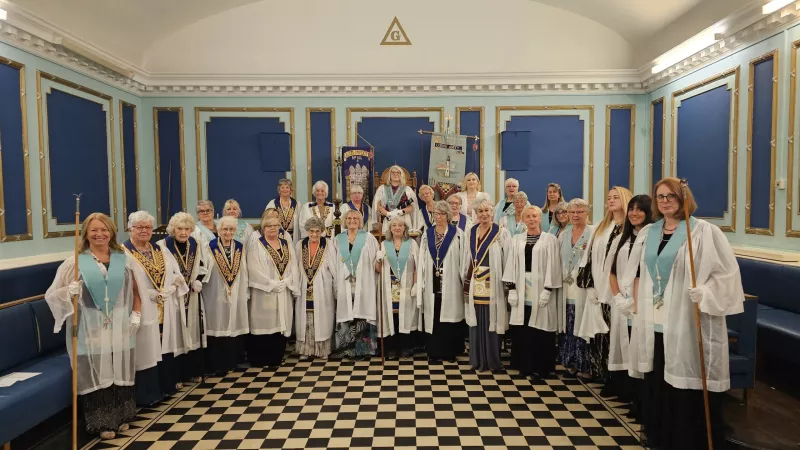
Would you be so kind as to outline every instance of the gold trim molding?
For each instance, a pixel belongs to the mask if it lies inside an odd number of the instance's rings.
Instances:
[[[792,43],[791,49],[790,68],[790,78],[789,82],[790,86],[788,123],[787,192],[786,215],[786,236],[795,238],[800,237],[800,229],[793,229],[793,223],[794,213],[793,206],[800,201],[795,186],[794,172],[795,162],[795,136],[797,127],[796,120],[797,84],[797,74],[798,52],[800,48],[800,40],[797,40]]]
[[[163,111],[178,112],[179,126],[180,171],[181,175],[181,197],[182,203],[181,210],[186,210],[186,188],[185,165],[184,125],[184,116],[182,107],[154,107],[153,111],[155,170],[156,181],[157,213],[157,217],[156,221],[159,226],[163,224],[161,221],[162,212],[160,171],[161,171],[160,162],[160,150],[158,130],[158,112]]]
[[[63,237],[74,236],[74,231],[48,231],[48,193],[51,187],[49,181],[49,156],[47,167],[45,167],[45,156],[49,154],[49,145],[45,147],[43,112],[43,96],[41,79],[45,79],[69,88],[97,97],[103,101],[96,102],[105,106],[107,103],[107,139],[110,146],[110,155],[109,160],[112,188],[110,193],[111,203],[112,220],[116,225],[118,219],[116,177],[116,159],[113,128],[114,118],[113,98],[109,95],[86,87],[73,82],[42,71],[37,71],[36,77],[38,130],[40,178],[42,207],[43,235],[45,239]]]
[[[504,111],[571,111],[576,112],[585,111],[589,111],[589,134],[588,138],[589,148],[588,187],[589,195],[587,200],[589,204],[590,216],[589,223],[592,223],[594,185],[594,134],[595,126],[593,105],[557,105],[553,106],[496,106],[496,143],[495,160],[496,182],[496,191],[499,199],[504,195],[504,191],[500,187],[500,174],[502,171],[500,166],[501,126],[501,113]]]
[[[779,59],[779,53],[776,49],[750,61],[749,66],[748,95],[748,107],[747,144],[746,151],[747,155],[746,178],[745,234],[752,234],[773,236],[775,223],[775,186],[777,153],[776,142],[777,137],[778,105]],[[755,65],[772,59],[772,101],[770,147],[770,189],[769,212],[769,228],[751,228],[752,168],[752,162],[754,91],[754,75]]]
[[[311,112],[329,112],[331,121],[330,131],[331,137],[331,153],[332,163],[331,165],[332,179],[331,195],[337,192],[337,184],[336,167],[335,162],[337,157],[335,112],[335,108],[309,108],[306,108],[306,139],[308,171],[308,189],[309,201],[313,201],[313,196],[312,187],[315,182],[312,178],[312,150],[311,127]],[[346,199],[343,191],[343,201],[347,200]]]
[[[605,193],[609,192],[610,160],[611,141],[610,137],[611,127],[611,110],[624,110],[626,109],[631,111],[631,115],[629,143],[629,184],[627,187],[629,190],[634,191],[635,146],[635,120],[636,108],[634,104],[625,104],[621,105],[607,105],[606,110],[605,148],[604,174],[605,178]]]
[[[662,103],[662,134],[661,151],[662,155],[661,178],[663,178],[666,170],[666,156],[667,152],[666,145],[666,117],[667,107],[665,97],[660,97],[660,98],[653,100],[650,105],[650,119],[649,158],[649,169],[648,180],[649,178],[648,190],[652,189],[652,187],[657,181],[653,179],[652,175],[653,171],[654,142],[655,106],[660,103]]]
[[[32,218],[29,163],[28,134],[26,91],[25,65],[21,63],[0,56],[0,64],[6,65],[19,70],[20,109],[22,128],[22,145],[24,176],[27,233],[23,234],[9,235],[6,234],[5,216],[5,206],[4,193],[2,181],[3,177],[2,158],[2,149],[0,146],[0,243],[8,242],[32,240]]]
[[[485,112],[485,107],[456,107],[456,113],[455,117],[456,131],[457,135],[461,133],[460,129],[461,121],[460,116],[462,112],[480,112],[479,146],[480,156],[480,161],[479,174],[482,185],[485,185],[485,171],[484,173],[485,165],[484,140]]]
[[[677,176],[676,168],[677,162],[677,144],[676,139],[678,120],[678,109],[676,99],[680,96],[715,82],[723,80],[734,75],[734,85],[732,95],[732,113],[733,126],[729,133],[728,141],[732,148],[728,155],[732,160],[732,172],[728,187],[729,206],[731,221],[730,226],[721,224],[720,229],[726,232],[735,232],[736,224],[736,203],[738,164],[738,147],[739,97],[740,65],[691,85],[683,88],[672,93],[671,155],[670,159],[672,176]],[[706,218],[719,220],[724,218]],[[734,188],[731,193],[731,184]]]
[[[133,108],[133,148],[135,168],[135,180],[137,204],[133,208],[138,211],[141,202],[139,172],[138,148],[137,117],[137,106],[119,99],[119,123],[120,145],[121,162],[123,213],[123,221],[126,222],[129,214],[126,195],[125,152],[124,129],[123,114],[124,108],[128,107]]]

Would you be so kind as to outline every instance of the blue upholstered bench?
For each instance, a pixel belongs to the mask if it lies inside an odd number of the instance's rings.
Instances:
[[[738,258],[745,293],[758,296],[757,316],[758,338],[761,344],[759,348],[781,359],[800,365],[800,297],[800,267],[792,266],[744,258]]]
[[[24,381],[17,381],[13,386],[0,388],[0,443],[9,442],[60,411],[71,405],[71,370],[66,348],[64,329],[58,334],[53,333],[54,321],[48,306],[43,299],[33,301],[16,304],[6,303],[6,307],[0,306],[0,339],[3,349],[0,353],[0,377],[15,372],[33,372],[41,374]]]
[[[62,261],[54,262],[30,266],[4,270],[0,270],[0,300],[0,304],[43,295],[54,279],[58,267],[61,265]]]

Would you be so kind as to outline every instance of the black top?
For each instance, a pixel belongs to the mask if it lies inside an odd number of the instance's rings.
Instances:
[[[663,250],[671,238],[673,234],[663,234],[663,236],[660,243],[658,248],[657,255],[661,255],[660,254]],[[640,277],[641,267],[637,270],[636,278]]]
[[[188,240],[185,242],[181,242],[176,239],[175,238],[174,243],[176,248],[180,253],[185,255],[187,251],[188,247]]]
[[[533,249],[540,237],[540,235],[527,235],[526,239],[525,252],[525,272],[531,272],[532,260],[532,255]]]
[[[505,212],[509,207],[509,206],[513,204],[513,200],[512,202],[506,201],[503,208],[503,212]]]

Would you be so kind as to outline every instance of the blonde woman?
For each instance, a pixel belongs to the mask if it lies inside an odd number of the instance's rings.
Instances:
[[[362,222],[360,228],[368,232],[371,231],[370,225],[371,209],[367,203],[363,202],[364,196],[364,189],[359,185],[355,184],[350,187],[350,200],[341,205],[341,209],[340,210],[342,219],[344,219],[349,211],[354,210],[359,212],[362,218]]]
[[[417,208],[417,198],[412,188],[408,186],[404,170],[399,166],[395,165],[390,168],[389,177],[386,184],[377,189],[373,205],[372,229],[376,229],[378,221],[382,221],[381,234],[386,235],[389,229],[389,224],[392,218],[397,217],[402,217],[408,227],[412,227],[412,219]]]
[[[298,236],[299,228],[299,205],[296,199],[291,196],[293,184],[290,179],[284,178],[279,180],[277,190],[279,196],[269,201],[265,209],[275,208],[278,212],[281,229],[289,233],[289,236]]]
[[[411,230],[419,233],[419,235],[434,224],[433,209],[435,202],[434,198],[435,196],[433,189],[428,185],[423,185],[419,188],[418,192],[420,203],[419,207],[412,222]]]
[[[281,213],[278,209],[274,208],[268,208],[262,213],[261,222],[263,224],[265,219],[270,218],[277,218],[279,221],[278,237],[286,240],[290,242],[294,242],[292,235],[289,231],[283,228],[283,223],[281,220]],[[257,231],[256,233],[259,238],[263,236],[263,226],[261,232]]]
[[[461,191],[453,195],[461,197],[461,208],[460,212],[470,218],[473,222],[477,220],[474,210],[474,204],[481,199],[491,201],[489,194],[485,192],[481,192],[481,183],[476,173],[468,173],[465,176],[461,184]]]
[[[249,247],[251,240],[257,239],[256,232],[245,220],[241,218],[242,214],[241,208],[238,202],[234,199],[230,199],[225,202],[223,210],[224,215],[238,219],[237,220],[237,228],[234,234],[234,239],[243,244],[245,249]]]
[[[548,231],[555,219],[555,213],[557,206],[561,203],[565,202],[560,185],[556,183],[549,183],[547,187],[546,200],[542,208],[542,217],[541,226],[543,230]]]

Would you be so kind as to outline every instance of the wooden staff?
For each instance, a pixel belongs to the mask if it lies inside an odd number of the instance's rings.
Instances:
[[[699,305],[695,303],[694,308],[697,333],[697,339],[699,351],[702,381],[703,395],[708,447],[709,450],[713,450],[713,444],[708,393],[703,340],[702,335],[701,318]],[[688,203],[686,200],[688,197],[688,183],[685,178],[680,181],[683,197],[684,213],[687,232],[687,240],[691,272],[692,288],[696,288],[696,280],[694,263],[693,248],[691,233],[690,217]]]
[[[72,318],[72,353],[71,357],[72,361],[72,450],[78,450],[78,406],[77,402],[78,392],[78,377],[77,362],[78,340],[78,302],[79,294],[75,294],[72,298],[73,313]],[[79,268],[78,259],[80,243],[80,193],[76,198],[75,225],[74,269],[74,280],[77,284],[79,280]]]
[[[379,278],[378,293],[377,297],[379,313],[380,342],[381,354],[381,359],[382,365],[385,365],[384,327],[383,318],[383,307],[382,294],[383,282],[382,284],[383,270],[386,270],[381,261],[381,273],[379,274]],[[379,245],[382,250],[384,249],[381,236],[379,236],[378,241]],[[389,274],[390,282],[390,289],[391,287],[391,273]]]

